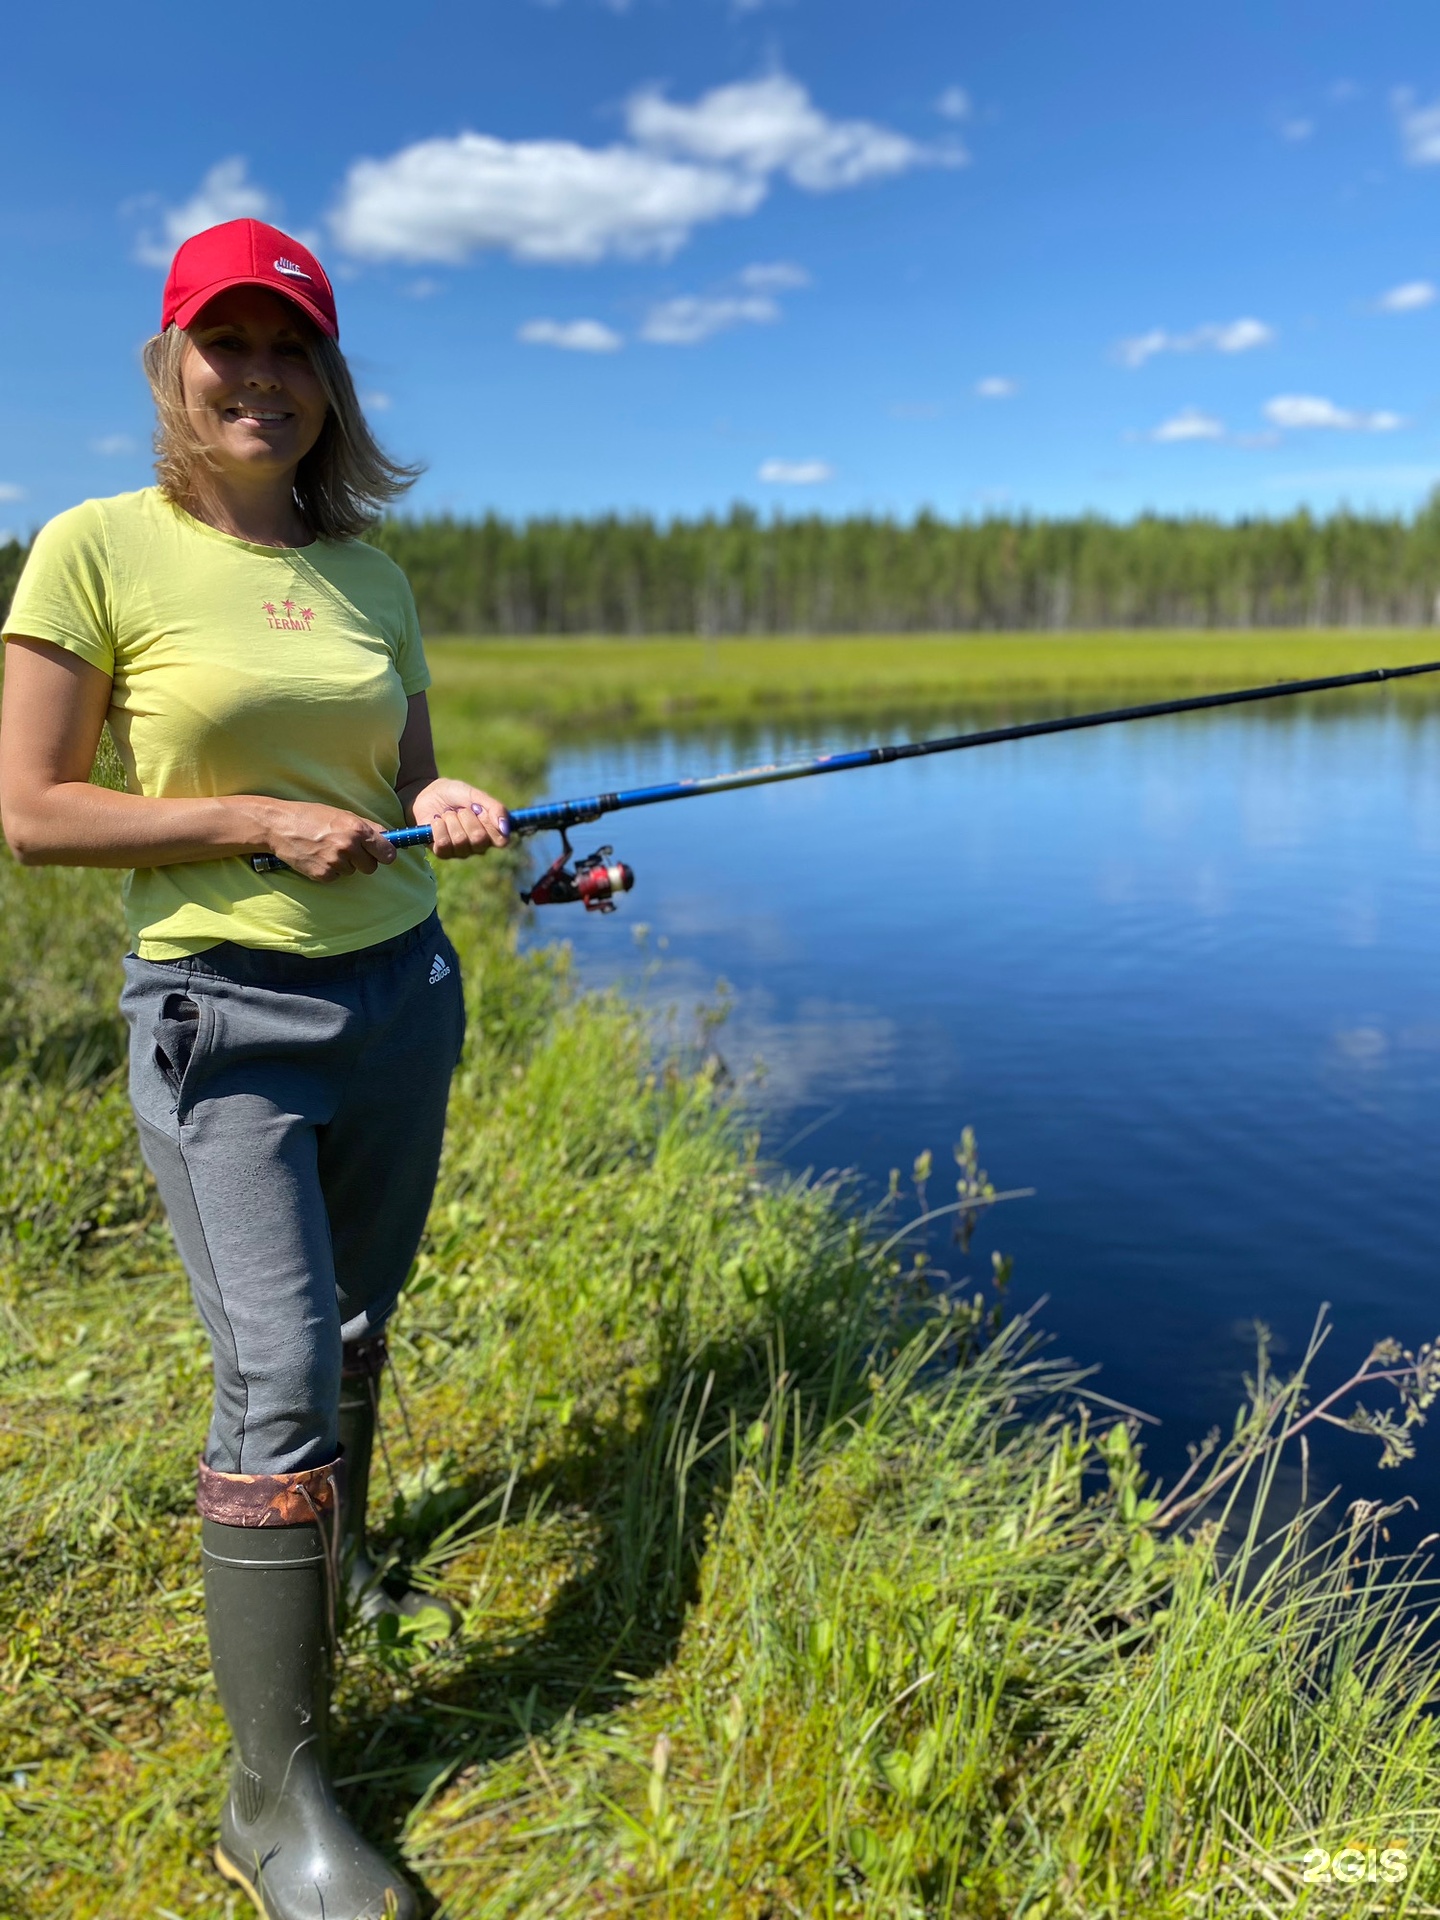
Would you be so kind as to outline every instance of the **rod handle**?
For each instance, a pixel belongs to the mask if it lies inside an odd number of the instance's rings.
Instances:
[[[430,846],[433,841],[432,829],[427,824],[385,831],[383,838],[398,849],[417,846]],[[270,874],[293,871],[289,865],[273,854],[262,852],[250,856],[250,865],[257,874]]]

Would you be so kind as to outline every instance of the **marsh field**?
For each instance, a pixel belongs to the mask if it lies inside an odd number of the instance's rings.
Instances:
[[[983,1135],[873,1188],[772,1163],[725,1070],[725,1029],[702,1013],[668,1054],[633,998],[585,991],[584,966],[521,925],[516,857],[442,873],[442,907],[464,963],[471,1024],[434,1215],[394,1333],[397,1377],[378,1488],[394,1553],[465,1609],[455,1641],[347,1630],[337,1683],[337,1768],[350,1804],[450,1920],[566,1914],[980,1916],[1431,1913],[1440,1910],[1440,1769],[1431,1575],[1382,1506],[1309,1508],[1289,1490],[1325,1415],[1370,1409],[1343,1443],[1366,1462],[1434,1447],[1432,1357],[1378,1346],[1393,1326],[1341,1329],[1307,1398],[1304,1353],[1255,1354],[1235,1417],[1195,1467],[1148,1478],[1142,1428],[1085,1376],[1107,1332],[1066,1361],[1012,1301],[1045,1277],[1011,1273]],[[114,1002],[122,937],[112,875],[19,869],[0,863],[0,1630],[0,1914],[7,1920],[172,1920],[243,1912],[206,1861],[227,1755],[204,1649],[193,1478],[209,1392],[206,1350],[130,1131]],[[556,756],[665,729],[812,727],[1075,707],[1428,658],[1432,635],[1393,632],[809,640],[435,642],[436,729],[445,763],[516,798],[540,794]],[[1423,681],[1391,696],[1401,712],[1428,711]]]

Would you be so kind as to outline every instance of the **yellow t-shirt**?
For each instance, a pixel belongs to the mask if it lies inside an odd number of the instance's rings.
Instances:
[[[390,827],[404,824],[395,786],[408,697],[430,684],[415,608],[406,577],[386,555],[358,541],[317,542],[303,549],[264,548],[222,533],[175,508],[153,488],[84,503],[48,522],[37,538],[16,591],[4,631],[63,647],[113,677],[109,722],[132,792],[159,798],[251,793],[346,808]],[[408,849],[392,865],[322,885],[293,874],[255,875],[247,859],[232,857],[134,870],[124,882],[125,913],[138,953],[153,960],[196,953],[221,941],[310,955],[347,953],[400,934],[429,916],[437,900],[433,874],[423,854]]]

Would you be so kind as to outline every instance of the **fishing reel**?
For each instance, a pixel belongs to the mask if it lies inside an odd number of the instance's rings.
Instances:
[[[561,828],[562,852],[530,890],[521,892],[522,901],[533,906],[583,902],[587,912],[615,912],[615,895],[630,891],[634,884],[634,873],[627,864],[615,860],[611,846],[602,847],[592,854],[575,860],[573,868],[567,864],[573,856],[567,833]]]

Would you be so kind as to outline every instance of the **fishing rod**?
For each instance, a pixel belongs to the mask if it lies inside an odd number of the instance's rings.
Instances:
[[[878,746],[579,798],[548,801],[509,811],[511,835],[521,838],[544,831],[559,831],[563,851],[522,899],[533,906],[582,902],[588,911],[614,912],[616,895],[633,889],[634,872],[606,846],[583,858],[574,859],[567,830],[615,812],[1009,742],[1127,722],[1392,681],[1440,671],[1439,661],[1237,689],[1089,713],[1054,717],[915,742]],[[389,830],[383,837],[397,848],[429,847],[433,837],[429,825]],[[258,874],[290,870],[275,855],[251,855],[251,865]]]

